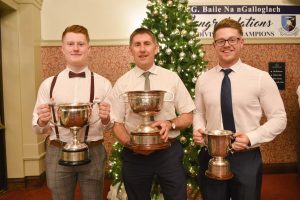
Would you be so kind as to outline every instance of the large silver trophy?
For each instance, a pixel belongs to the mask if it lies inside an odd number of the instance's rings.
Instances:
[[[150,91],[130,91],[126,93],[128,98],[128,102],[133,112],[136,113],[142,117],[143,122],[135,128],[135,130],[131,132],[131,140],[132,148],[140,150],[155,150],[162,149],[166,148],[170,146],[170,142],[166,142],[162,140],[159,133],[160,129],[156,127],[150,127],[153,122],[153,117],[159,113],[162,108],[164,101],[171,101],[173,98],[173,94],[171,100],[164,100],[164,98],[166,91],[156,90],[152,90]]]
[[[61,157],[59,161],[60,165],[70,166],[74,166],[87,164],[91,161],[89,158],[89,151],[88,147],[85,143],[81,143],[78,138],[78,133],[81,128],[85,127],[94,123],[98,121],[99,119],[92,123],[90,123],[91,110],[93,103],[68,103],[64,104],[58,104],[54,106],[57,107],[58,123],[54,123],[54,125],[66,128],[69,128],[72,135],[72,141],[64,145],[62,150]]]
[[[209,159],[208,168],[205,173],[209,178],[220,180],[226,180],[230,179],[234,176],[233,175],[230,169],[230,163],[225,159],[226,155],[227,157],[231,151],[231,141],[233,138],[233,134],[231,131],[225,130],[216,130],[212,131],[206,131],[204,132],[205,136],[205,145],[207,146],[209,154],[214,158]]]

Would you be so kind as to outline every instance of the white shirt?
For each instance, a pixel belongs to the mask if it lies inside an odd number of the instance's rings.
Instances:
[[[150,90],[161,90],[166,91],[162,108],[159,114],[155,116],[155,120],[168,120],[172,119],[176,117],[176,112],[179,114],[188,113],[194,110],[195,106],[191,97],[189,93],[183,83],[179,77],[176,73],[158,66],[153,65],[149,71],[151,73],[149,77],[150,81]],[[132,111],[128,103],[124,103],[124,98],[126,102],[126,97],[125,93],[129,91],[144,91],[145,78],[143,75],[144,71],[137,67],[135,67],[129,71],[117,80],[112,91],[112,120],[120,123],[124,123],[128,133],[135,130],[138,125],[142,123],[142,117]],[[172,138],[176,137],[181,133],[177,130],[175,131],[170,131],[169,135],[171,139]]]
[[[87,78],[69,78],[68,74],[70,70],[67,68],[60,73],[59,73],[53,90],[52,97],[56,105],[66,103],[89,103],[90,98],[91,72],[87,67],[83,70],[85,73]],[[49,124],[45,127],[40,127],[37,123],[38,118],[37,111],[37,107],[42,104],[46,104],[50,103],[50,88],[53,78],[53,76],[43,81],[39,89],[37,96],[36,104],[33,113],[32,125],[34,129],[37,133],[43,133],[50,134],[50,140],[57,139],[56,134],[54,130],[54,126],[51,124]],[[107,101],[106,97],[111,90],[112,87],[110,82],[105,78],[95,73],[94,74],[94,99],[98,99],[101,101]],[[94,124],[90,125],[89,130],[87,141],[95,141],[103,139],[103,129],[107,127],[108,125],[105,126],[99,121]],[[69,142],[73,139],[69,129],[61,127],[58,128],[59,132],[60,140],[64,142]],[[93,122],[99,119],[98,114],[98,107],[95,103],[93,106],[90,122]],[[85,130],[85,128],[81,128],[78,135],[81,141],[83,141]],[[55,111],[59,108],[56,106]]]
[[[232,97],[233,113],[235,122],[236,132],[246,133],[250,141],[252,146],[257,146],[261,144],[272,140],[285,129],[287,121],[284,105],[278,89],[274,81],[267,72],[257,69],[243,63],[239,60],[236,64],[230,67],[233,71],[229,75],[231,82]],[[224,75],[220,66],[216,66],[199,77],[196,84],[195,95],[195,101],[196,109],[194,112],[193,125],[194,130],[202,129],[211,130],[223,129],[221,112],[220,99],[221,86]],[[264,111],[268,121],[261,125],[260,126],[260,121]]]

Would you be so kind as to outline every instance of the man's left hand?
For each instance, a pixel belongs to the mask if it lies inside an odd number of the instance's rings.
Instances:
[[[233,142],[232,147],[235,151],[240,151],[244,150],[249,149],[250,145],[250,141],[248,137],[245,133],[235,133],[233,136],[235,137],[235,141]]]
[[[107,103],[102,101],[103,102],[100,102],[98,106],[99,106],[99,116],[103,125],[107,125],[110,121],[110,104]]]
[[[162,121],[157,121],[150,125],[153,127],[160,127],[160,131],[159,134],[161,135],[161,139],[165,141],[166,143],[168,140],[169,135],[168,137],[169,130],[171,129],[171,123],[170,121],[166,121],[160,120]]]

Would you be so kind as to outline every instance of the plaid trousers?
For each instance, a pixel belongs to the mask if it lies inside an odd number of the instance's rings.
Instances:
[[[46,156],[46,169],[47,185],[51,192],[52,198],[54,200],[73,200],[77,182],[79,183],[80,187],[81,195],[81,199],[86,200],[102,200],[103,192],[103,188],[105,169],[105,162],[107,158],[107,154],[103,145],[102,144],[89,148],[89,154],[91,162],[85,165],[75,166],[63,166],[58,164],[60,157],[62,149],[58,147],[50,145],[47,147]]]

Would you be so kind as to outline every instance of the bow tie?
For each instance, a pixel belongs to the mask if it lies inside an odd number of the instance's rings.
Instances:
[[[85,72],[77,73],[75,73],[71,71],[69,71],[69,78],[80,77],[81,78],[85,78],[86,77]]]

